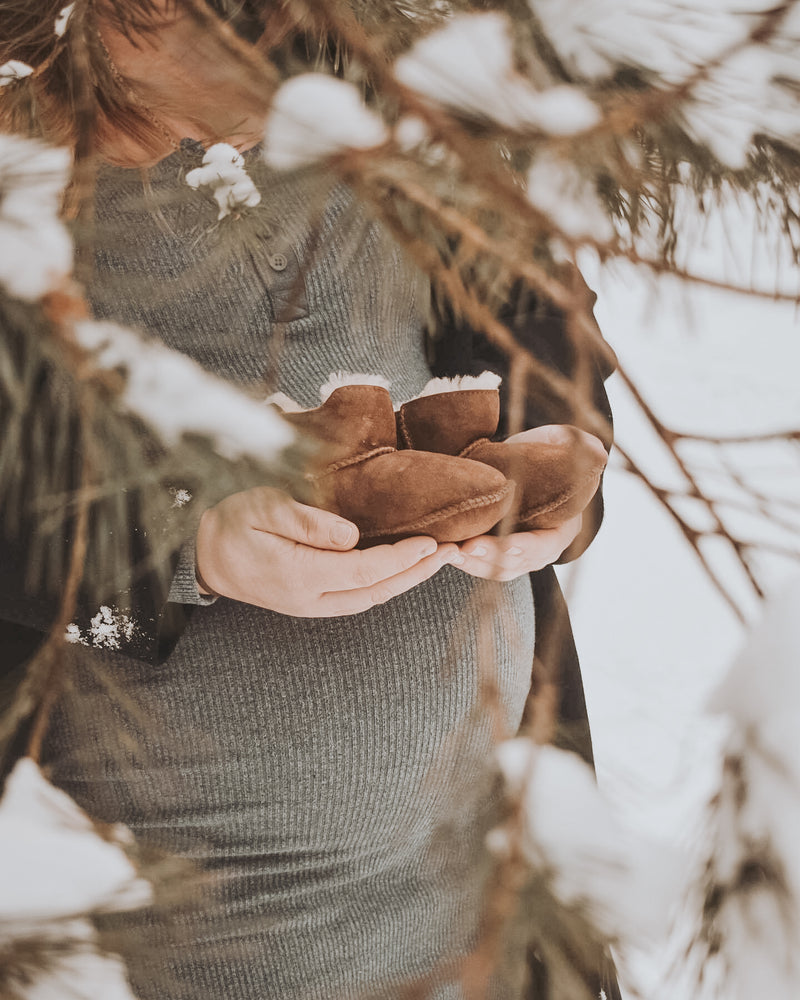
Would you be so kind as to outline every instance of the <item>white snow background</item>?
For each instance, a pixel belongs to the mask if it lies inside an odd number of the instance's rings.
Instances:
[[[568,595],[583,671],[601,788],[632,828],[669,844],[690,847],[703,819],[704,807],[718,781],[722,721],[706,711],[706,703],[743,641],[744,631],[733,613],[708,581],[676,525],[640,483],[612,462],[605,478],[606,518],[597,539],[580,561],[559,571]],[[599,294],[595,313],[607,338],[657,414],[669,426],[686,431],[732,434],[800,427],[800,323],[795,305],[659,278],[625,264],[603,269],[589,256],[581,262],[587,279]],[[752,209],[731,203],[716,217],[697,222],[697,239],[688,263],[707,275],[762,287],[798,291],[800,275],[789,267],[776,270],[774,240],[754,226]],[[619,443],[665,484],[675,478],[651,432],[637,414],[619,378],[612,376],[608,385]],[[746,459],[755,476],[785,477],[779,484],[786,496],[800,497],[800,458],[756,445]],[[670,960],[667,943],[641,958],[636,977],[649,999],[692,1000],[698,995],[687,983],[664,994],[662,972]],[[778,593],[789,579],[800,578],[800,565],[775,558],[767,566],[770,590]]]

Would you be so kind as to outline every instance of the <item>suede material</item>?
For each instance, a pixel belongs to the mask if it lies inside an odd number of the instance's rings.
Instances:
[[[499,392],[495,390],[471,390],[467,389],[418,397],[403,405],[397,415],[398,438],[405,447],[460,456],[489,465],[517,484],[514,508],[497,530],[509,531],[554,528],[582,512],[596,492],[605,464],[594,449],[585,445],[578,434],[567,444],[540,442],[494,442],[489,440],[496,432],[499,420]]]
[[[404,404],[397,413],[398,439],[402,447],[454,455],[459,455],[479,438],[491,438],[496,432],[500,418],[499,393],[496,389],[468,389],[422,396]]]
[[[324,404],[313,410],[285,414],[286,419],[304,434],[321,442],[309,471],[310,495],[303,500],[353,521],[360,530],[359,547],[366,547],[418,534],[431,536],[439,542],[460,541],[489,531],[510,512],[515,488],[500,471],[480,462],[454,456],[423,451],[398,451],[394,410],[387,390],[377,386],[344,386],[335,390]]]
[[[314,463],[314,474],[320,474],[332,466],[382,447],[396,447],[396,431],[391,397],[385,388],[372,385],[348,385],[337,388],[320,407],[310,410],[283,413],[283,417],[303,434],[320,442],[321,446]]]
[[[523,530],[555,528],[581,513],[593,497],[599,485],[605,462],[598,462],[595,450],[587,448],[579,442],[571,446],[538,442],[506,444],[499,442],[482,441],[469,451],[469,457],[497,469],[520,486],[516,508],[513,512],[513,530]]]

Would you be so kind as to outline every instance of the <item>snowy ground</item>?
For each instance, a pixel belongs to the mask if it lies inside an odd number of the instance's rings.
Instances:
[[[669,842],[687,844],[696,830],[714,778],[719,723],[704,712],[704,702],[741,642],[742,630],[735,616],[706,579],[687,543],[661,508],[632,476],[612,466],[606,477],[607,514],[603,528],[589,552],[574,568],[564,571],[584,673],[601,786],[635,827]],[[597,316],[609,341],[662,420],[675,428],[716,433],[741,433],[799,426],[800,321],[793,306],[706,288],[686,289],[665,278],[656,283],[628,266],[608,274],[589,262],[583,268],[599,295]],[[609,382],[618,440],[631,454],[666,479],[671,474],[618,380]],[[745,459],[776,489],[800,498],[800,454],[760,447]],[[709,235],[703,257],[694,257],[713,274],[742,278],[742,267],[718,233]],[[788,577],[800,575],[800,565],[775,560],[769,567],[770,586],[776,590]],[[762,283],[770,278],[765,252],[747,256]],[[689,991],[679,996],[672,990],[670,1000],[689,1000]],[[782,277],[784,285],[795,277],[787,270]]]

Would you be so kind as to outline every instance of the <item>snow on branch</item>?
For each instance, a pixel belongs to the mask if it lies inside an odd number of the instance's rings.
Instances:
[[[567,906],[582,908],[605,937],[627,944],[656,940],[664,930],[675,899],[677,855],[640,839],[622,825],[599,790],[590,767],[575,754],[519,737],[499,745],[497,757],[511,799],[519,803],[522,819],[521,850],[531,867],[549,874],[554,894]],[[508,849],[509,829],[500,827],[490,833],[489,847],[501,855]]]
[[[694,924],[700,929],[692,951],[705,977],[726,1000],[745,1000],[760,995],[775,1000],[794,1000],[800,978],[800,811],[800,621],[797,614],[800,593],[800,578],[767,604],[763,619],[750,633],[741,652],[710,702],[711,710],[726,716],[730,723],[719,790],[711,806],[709,821],[710,843],[700,892],[694,902]]]
[[[295,169],[350,149],[368,149],[382,145],[389,136],[382,119],[365,105],[357,88],[352,84],[321,73],[306,73],[293,78],[282,85],[275,96],[266,124],[264,157],[268,165],[279,170]]]
[[[150,426],[168,446],[177,445],[184,433],[206,436],[220,455],[230,459],[247,456],[263,463],[272,459],[293,440],[293,431],[273,410],[249,397],[228,382],[209,373],[187,356],[111,322],[82,321],[75,324],[74,333],[79,344],[93,355],[94,363],[102,369],[121,370],[125,376],[125,384],[121,394],[122,405]]]
[[[27,301],[35,301],[59,285],[72,271],[73,247],[70,235],[58,216],[61,198],[69,176],[71,157],[67,150],[50,147],[39,141],[0,134],[0,285],[11,295]]]
[[[399,81],[437,103],[479,118],[487,118],[513,130],[537,130],[556,136],[566,136],[584,131],[597,124],[600,118],[598,109],[580,89],[562,85],[539,91],[513,67],[512,22],[504,15],[493,12],[482,14],[466,14],[455,17],[445,26],[425,37],[395,63],[394,74]]]
[[[25,78],[29,76],[33,73],[33,69],[30,65],[18,60],[10,60],[0,66],[0,88],[11,83]]]
[[[106,838],[101,838],[89,817],[66,794],[49,783],[31,758],[20,759],[7,779],[0,805],[0,950],[2,954],[4,995],[41,1000],[46,997],[67,996],[87,1000],[101,996],[115,1000],[132,1000],[121,960],[100,951],[95,931],[88,917],[93,913],[134,909],[147,905],[152,899],[152,885],[140,876],[126,854],[134,841],[128,829],[118,824],[108,830]]]

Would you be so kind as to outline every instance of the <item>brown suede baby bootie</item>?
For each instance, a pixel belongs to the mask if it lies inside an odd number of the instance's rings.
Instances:
[[[290,411],[291,399],[271,397],[283,410],[284,419],[321,444],[306,475],[311,495],[300,499],[352,521],[360,528],[359,548],[416,535],[429,535],[439,542],[460,541],[489,531],[511,509],[514,487],[501,472],[482,463],[443,454],[434,454],[424,451],[398,451],[393,403],[386,387],[373,384],[345,384],[335,388],[317,409]]]
[[[503,526],[515,531],[556,527],[582,512],[596,491],[606,462],[605,454],[587,443],[577,428],[569,428],[573,433],[563,442],[494,442],[490,440],[497,430],[499,419],[499,376],[487,371],[482,376],[431,380],[419,396],[402,405],[396,415],[399,447],[456,455],[489,465],[517,484],[515,510]]]

